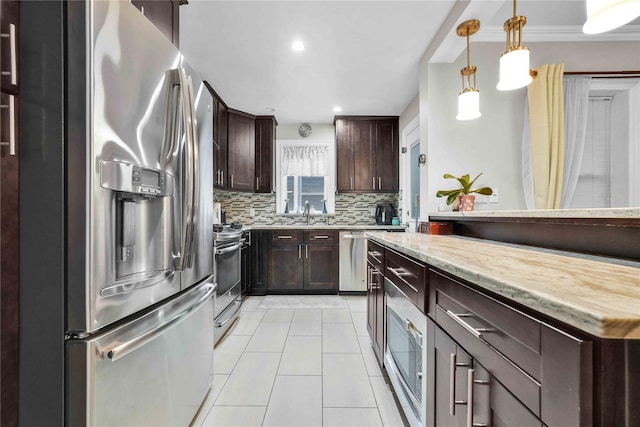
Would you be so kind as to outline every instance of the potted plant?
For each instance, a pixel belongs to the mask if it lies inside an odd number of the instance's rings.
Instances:
[[[470,175],[466,174],[460,177],[457,177],[450,174],[444,174],[444,179],[456,179],[461,184],[461,188],[450,190],[439,190],[436,194],[437,197],[447,197],[446,204],[450,205],[459,200],[459,210],[464,211],[470,211],[474,210],[475,201],[475,197],[472,193],[476,193],[484,195],[492,195],[493,191],[491,188],[487,187],[472,189],[472,187],[475,182],[483,173],[479,173],[474,179],[470,181]]]

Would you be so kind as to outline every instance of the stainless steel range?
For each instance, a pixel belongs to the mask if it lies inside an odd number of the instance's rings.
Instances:
[[[241,305],[241,249],[242,225],[237,222],[230,225],[214,225],[213,231],[214,237],[214,277],[217,284],[217,297],[214,312],[214,340],[215,344],[223,336],[238,316]]]

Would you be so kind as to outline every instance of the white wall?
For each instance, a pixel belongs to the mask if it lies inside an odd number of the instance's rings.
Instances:
[[[461,89],[460,69],[467,65],[465,51],[453,64],[427,64],[424,60],[420,66],[420,108],[421,144],[428,156],[424,189],[422,193],[422,212],[435,212],[444,201],[435,197],[436,190],[453,188],[454,183],[442,178],[443,173],[462,174],[484,172],[477,184],[499,189],[499,204],[477,204],[476,210],[525,209],[521,180],[521,143],[525,89],[501,93],[495,89],[498,78],[499,57],[504,49],[504,43],[471,43],[471,64],[478,67],[477,86],[480,91],[481,118],[467,122],[457,121],[457,96]],[[532,68],[549,63],[565,62],[565,71],[638,70],[640,66],[639,46],[637,42],[609,42],[567,43],[558,42],[554,43],[529,43]]]
[[[305,138],[301,137],[298,131],[301,124],[282,124],[277,126],[276,131],[276,140],[310,140],[335,141],[335,128],[333,124],[317,124],[311,123],[312,133],[309,137]]]

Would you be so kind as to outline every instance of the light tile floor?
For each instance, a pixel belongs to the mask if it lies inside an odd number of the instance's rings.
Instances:
[[[366,328],[366,297],[354,296],[336,296],[331,298],[342,299],[344,309],[320,309],[296,308],[294,301],[289,308],[264,309],[263,297],[250,297],[244,301],[239,320],[215,350],[213,386],[193,426],[219,427],[242,426],[385,426],[402,427],[403,423],[389,386],[385,381],[374,355]]]

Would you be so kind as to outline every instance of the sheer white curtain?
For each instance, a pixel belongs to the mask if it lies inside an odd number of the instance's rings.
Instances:
[[[590,76],[563,77],[564,127],[564,157],[563,162],[564,170],[560,208],[568,208],[573,197],[582,164],[588,115]],[[522,140],[522,178],[525,202],[527,209],[536,209],[534,181],[535,181],[532,154],[529,108],[528,94],[526,95],[524,109],[524,122]]]
[[[326,146],[312,145],[291,145],[282,147],[282,175],[289,176],[328,176],[329,172],[329,148]]]
[[[573,76],[564,78],[565,130],[565,153],[564,166],[563,189],[561,203],[561,208],[569,208],[574,195],[581,168],[585,143],[588,118],[589,98],[589,93],[591,78],[590,76]]]

